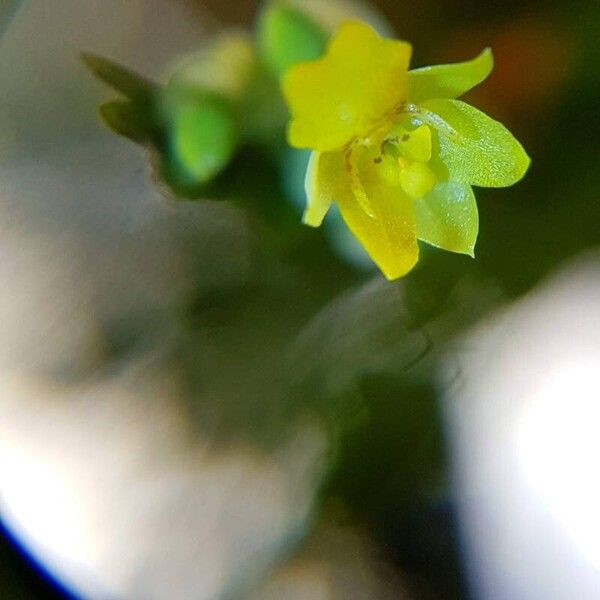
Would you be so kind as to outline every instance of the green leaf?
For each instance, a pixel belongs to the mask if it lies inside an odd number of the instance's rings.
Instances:
[[[315,22],[305,14],[281,2],[271,2],[263,11],[259,18],[257,29],[258,46],[262,57],[270,71],[279,78],[293,65],[299,62],[310,61],[319,58],[324,52],[328,36],[326,32]]]
[[[463,181],[472,185],[484,187],[505,187],[514,184],[524,176],[530,164],[530,159],[521,145],[504,126],[473,107],[458,100],[438,99],[427,101],[421,105],[422,110],[415,120],[426,122],[434,128],[436,135],[434,154],[437,154],[449,173],[449,179]]]
[[[173,160],[181,168],[182,174],[194,183],[205,183],[209,181],[225,168],[236,150],[238,138],[238,130],[230,107],[224,102],[214,97],[195,104],[182,105],[173,115],[169,135],[169,145]]]
[[[107,84],[130,100],[138,102],[149,103],[160,88],[157,84],[130,70],[110,60],[94,54],[88,53],[82,53],[81,58],[84,63],[96,77]]]
[[[478,212],[474,194],[470,185],[456,181],[445,181],[437,184],[428,195],[421,199],[416,200],[414,205],[417,227],[417,235],[420,240],[437,247],[450,251],[474,256],[474,249],[478,233]]]
[[[408,100],[413,103],[419,103],[426,100],[438,98],[457,98],[485,80],[493,69],[494,63],[491,48],[487,48],[475,58],[467,62],[430,66],[410,71],[408,81]]]
[[[114,100],[101,105],[100,110],[101,118],[112,131],[137,143],[143,144],[150,140],[154,132],[154,128],[151,115],[146,107],[137,105],[131,101],[123,100]]]

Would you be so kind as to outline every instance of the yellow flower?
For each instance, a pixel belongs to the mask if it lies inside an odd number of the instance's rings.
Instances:
[[[502,125],[466,104],[454,99],[486,78],[493,66],[491,51],[487,50],[471,61],[453,65],[443,65],[408,71],[412,47],[407,42],[384,39],[368,26],[359,22],[346,22],[333,37],[323,57],[314,61],[296,64],[287,71],[283,81],[283,92],[292,114],[287,136],[292,147],[313,149],[306,177],[307,205],[303,219],[305,224],[316,227],[320,225],[332,202],[336,202],[346,223],[388,279],[394,279],[408,273],[416,263],[419,255],[418,239],[448,250],[473,255],[478,227],[477,209],[471,185],[498,187],[512,184],[523,176],[529,164],[529,159],[520,145]]]

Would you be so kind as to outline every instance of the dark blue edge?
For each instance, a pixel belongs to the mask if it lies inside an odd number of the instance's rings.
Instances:
[[[5,542],[8,550],[13,556],[20,569],[22,569],[21,574],[28,583],[31,579],[32,586],[47,593],[43,596],[55,600],[85,600],[81,597],[76,595],[71,591],[44,567],[40,562],[26,547],[8,527],[0,517],[0,539]],[[33,589],[29,589],[26,591],[33,591]]]

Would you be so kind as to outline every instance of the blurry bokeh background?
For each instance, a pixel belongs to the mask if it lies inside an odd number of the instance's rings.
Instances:
[[[598,162],[599,52],[600,15],[597,2],[546,0],[420,0],[339,4],[414,43],[414,66],[466,60],[491,45],[496,59],[494,74],[467,99],[511,128],[533,159],[528,176],[513,189],[476,191],[481,219],[476,260],[426,248],[417,269],[392,284],[372,269],[335,220],[319,231],[299,225],[303,159],[274,144],[272,153],[250,149],[231,170],[245,182],[237,198],[181,201],[161,192],[143,149],[107,130],[96,110],[112,94],[85,69],[77,55],[84,49],[109,57],[159,81],[224,27],[251,29],[261,4],[250,0],[25,0],[0,2],[4,33],[0,42],[0,367],[0,598],[180,599],[597,598],[600,587],[600,394],[600,171]],[[291,2],[329,20],[338,2]]]

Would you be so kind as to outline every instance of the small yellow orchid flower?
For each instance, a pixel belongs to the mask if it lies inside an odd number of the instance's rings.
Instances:
[[[485,79],[494,67],[491,51],[487,50],[473,60],[463,63],[430,67],[408,71],[412,47],[407,42],[384,39],[365,23],[345,22],[329,42],[325,55],[318,60],[296,64],[287,71],[281,86],[292,116],[288,130],[288,143],[297,148],[313,149],[306,176],[307,205],[303,218],[305,225],[320,226],[332,202],[336,202],[346,223],[388,279],[398,278],[410,271],[417,262],[419,254],[418,239],[447,250],[472,255],[478,231],[477,207],[471,186],[503,187],[514,183],[524,176],[530,161],[522,147],[503,126],[472,107],[455,99]]]

